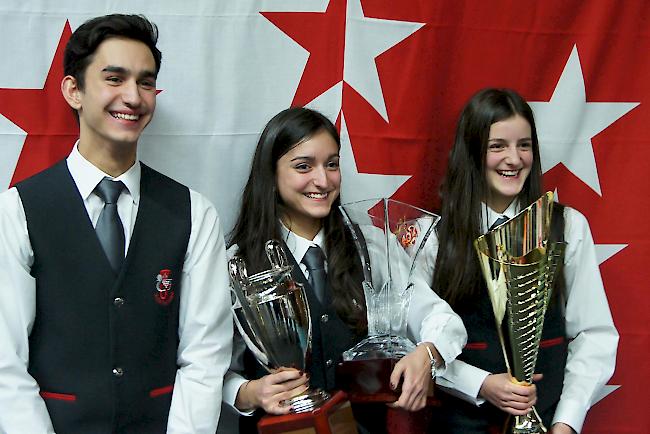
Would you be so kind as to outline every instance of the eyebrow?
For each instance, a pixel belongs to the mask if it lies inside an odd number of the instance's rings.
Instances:
[[[131,71],[126,68],[119,66],[108,65],[102,69],[102,72],[112,73],[116,73],[126,75]],[[144,70],[139,73],[138,78],[156,78],[156,72],[148,70]]]
[[[297,156],[292,159],[289,161],[304,160],[311,161],[315,160],[315,157],[311,156]],[[339,158],[340,158],[340,154],[336,153],[335,154],[331,154],[327,159],[329,160],[336,157]]]
[[[503,138],[498,138],[498,137],[496,138],[490,138],[489,137],[488,142],[495,141],[506,142],[507,140]],[[525,138],[518,139],[517,142],[526,141],[532,141],[532,138],[530,137],[523,137]]]

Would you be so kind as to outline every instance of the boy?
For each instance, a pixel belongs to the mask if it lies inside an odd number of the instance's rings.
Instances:
[[[0,359],[0,432],[19,433],[215,433],[219,415],[223,375],[230,361],[232,325],[224,243],[216,211],[204,197],[137,161],[137,141],[154,114],[156,98],[156,80],[162,56],[157,47],[157,27],[139,15],[110,15],[93,19],[78,27],[67,44],[64,60],[63,96],[79,117],[80,137],[68,158],[0,195],[0,260],[3,270],[0,280],[0,341],[4,346]]]

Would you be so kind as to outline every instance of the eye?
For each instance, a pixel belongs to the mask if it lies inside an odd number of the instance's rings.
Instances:
[[[497,151],[501,150],[505,148],[505,144],[502,142],[489,142],[488,145],[488,150],[491,151]]]
[[[141,80],[139,83],[141,87],[142,87],[145,89],[155,89],[156,84],[155,80]]]
[[[332,160],[327,163],[326,168],[332,170],[338,170],[340,166],[339,160],[338,159],[336,160]]]
[[[524,149],[528,150],[532,148],[532,142],[530,141],[527,141],[519,143],[519,147],[522,149]]]
[[[105,80],[112,84],[118,84],[122,82],[122,81],[121,77],[117,76],[107,76]]]
[[[299,163],[294,165],[294,169],[295,169],[300,172],[307,172],[310,168],[310,166],[306,163]]]

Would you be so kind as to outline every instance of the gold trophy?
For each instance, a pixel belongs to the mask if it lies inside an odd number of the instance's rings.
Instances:
[[[530,385],[534,374],[545,315],[559,263],[562,261],[565,243],[549,241],[554,193],[548,192],[511,219],[475,240],[474,244],[487,286],[496,322],[497,330],[508,371],[517,384]],[[515,416],[511,432],[516,434],[541,433],[548,432],[534,406],[526,416]],[[507,329],[507,346],[502,327],[505,318]]]

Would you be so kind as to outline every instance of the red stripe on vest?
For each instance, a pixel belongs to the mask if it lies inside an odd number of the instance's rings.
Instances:
[[[472,343],[467,343],[464,348],[466,349],[473,350],[485,350],[488,348],[488,344],[485,342],[474,342]]]
[[[545,348],[553,346],[562,345],[560,344],[564,343],[565,339],[564,337],[559,337],[555,338],[544,340],[540,342],[540,348]]]
[[[162,395],[167,394],[172,392],[174,387],[173,385],[168,385],[170,386],[167,386],[151,390],[148,395],[152,398],[154,398]]]
[[[68,401],[73,402],[77,400],[76,395],[70,394],[66,394],[49,392],[41,391],[40,396],[45,399],[51,399],[64,401]]]

